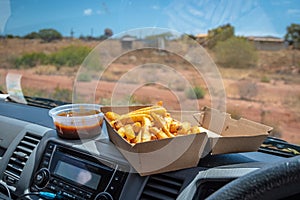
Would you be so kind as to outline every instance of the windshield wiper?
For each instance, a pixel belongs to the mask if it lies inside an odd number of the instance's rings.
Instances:
[[[50,109],[58,106],[67,104],[67,102],[63,102],[63,101],[49,99],[45,98],[37,97],[31,97],[25,96],[25,98],[27,102],[28,105],[41,107]]]
[[[61,101],[57,100],[54,100],[46,98],[36,97],[24,96],[25,100],[27,101],[27,105],[29,105],[39,107],[46,108],[50,109],[58,106],[68,104],[68,102]],[[6,98],[5,99],[11,102],[18,103],[17,101],[12,98],[8,97],[10,96],[8,95],[4,97]],[[4,92],[0,90],[0,94],[5,94]]]
[[[48,98],[34,97],[24,96],[27,102],[27,105],[38,107],[50,109],[58,106],[68,104],[68,102],[65,102],[57,100],[47,99]],[[13,98],[7,97],[7,101],[8,99],[10,102],[19,103],[11,99]]]
[[[286,141],[277,138],[271,137],[267,137],[266,139],[260,147],[258,151],[263,152],[278,155],[286,157],[290,157],[298,155],[300,155],[300,146],[286,142]]]

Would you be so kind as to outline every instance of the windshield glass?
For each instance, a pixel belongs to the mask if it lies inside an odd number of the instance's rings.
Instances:
[[[148,1],[126,0],[118,1],[96,0],[91,1],[27,0],[20,1],[0,0],[0,90],[4,93],[9,93],[10,97],[20,103],[28,103],[28,97],[38,97],[66,102],[81,102],[108,105],[151,104],[161,100],[168,109],[195,111],[204,106],[213,107],[230,113],[233,118],[242,117],[274,127],[272,135],[296,144],[300,144],[299,130],[300,126],[300,44],[300,5],[298,0],[253,0],[249,1],[235,0],[208,1],[204,0],[168,0],[164,1],[152,0]]]

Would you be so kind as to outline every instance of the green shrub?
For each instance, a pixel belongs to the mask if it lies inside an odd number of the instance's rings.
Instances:
[[[188,89],[185,93],[188,99],[203,99],[205,95],[205,90],[203,88],[196,86],[196,87]]]
[[[64,48],[54,53],[49,56],[49,63],[57,66],[75,66],[80,65],[89,53],[92,50],[88,47],[84,46],[73,46],[73,45]]]
[[[255,67],[257,62],[257,55],[256,51],[254,47],[250,42],[243,38],[233,37],[232,37],[228,39],[227,40],[218,42],[214,49],[215,54],[218,65],[219,64],[224,67],[240,68],[244,68]]]
[[[33,67],[39,65],[54,65],[59,67],[62,66],[67,66],[72,67],[80,65],[84,60],[91,50],[92,49],[86,46],[76,46],[72,45],[67,47],[66,47],[59,50],[58,51],[51,54],[40,53],[40,52],[27,53],[13,60],[14,63],[17,69],[22,67],[25,68]]]
[[[84,61],[83,66],[90,71],[99,71],[103,69],[103,68],[101,64],[100,57],[93,54],[93,56],[89,56],[87,60]],[[87,54],[86,56],[88,56]]]
[[[90,74],[84,73],[82,74],[81,74],[77,77],[77,81],[84,82],[90,82],[92,80],[92,76]]]
[[[40,64],[47,64],[48,60],[47,55],[43,53],[27,53],[16,59],[14,65],[15,63],[16,68],[20,68],[22,67],[26,68],[33,67]]]
[[[207,47],[211,49],[221,41],[224,41],[232,37],[234,37],[234,27],[229,24],[225,24],[227,25],[220,26],[214,29],[208,31],[208,36]]]
[[[269,83],[270,82],[270,78],[266,76],[264,76],[261,78],[261,82],[265,83]]]
[[[72,100],[72,91],[68,89],[56,87],[54,90],[54,92],[52,93],[50,98],[53,99],[54,99],[66,102],[71,102]]]

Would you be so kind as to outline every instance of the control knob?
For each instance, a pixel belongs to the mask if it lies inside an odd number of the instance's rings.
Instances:
[[[44,188],[47,184],[49,181],[50,177],[50,173],[48,169],[46,168],[41,168],[41,169],[37,171],[34,177],[33,183],[39,188]]]
[[[109,193],[105,192],[103,192],[99,193],[96,197],[95,200],[113,200],[113,198]]]

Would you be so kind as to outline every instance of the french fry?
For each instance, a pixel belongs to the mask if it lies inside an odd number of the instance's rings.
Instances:
[[[174,120],[170,125],[169,130],[172,134],[177,133],[177,132],[180,127],[180,122]]]
[[[191,124],[188,122],[182,122],[180,127],[177,132],[177,134],[182,135],[188,134],[188,132],[191,128]]]
[[[167,138],[169,137],[161,130],[156,127],[152,127],[148,130],[155,135],[158,139],[162,139]]]
[[[151,115],[154,120],[154,122],[158,128],[161,128],[164,133],[167,133],[165,134],[169,137],[173,137],[175,136],[171,133],[170,132],[165,125],[165,123],[163,119],[156,114],[155,113],[151,113]]]
[[[124,127],[122,127],[118,129],[117,132],[121,137],[125,137],[125,133],[126,131]]]
[[[136,110],[129,113],[129,115],[143,114],[150,115],[151,113],[155,113],[159,115],[164,116],[167,112],[165,108],[160,106],[150,106],[152,107],[147,107]]]
[[[113,127],[117,130],[122,127],[125,126],[119,121],[113,121],[110,123],[112,127]]]
[[[156,135],[152,134],[151,135],[151,140],[157,140],[158,139]]]
[[[156,104],[156,105],[161,106],[163,106],[163,101],[158,101]]]
[[[150,119],[145,117],[143,120],[143,124],[141,125],[143,125],[141,131],[142,129],[142,133],[141,138],[142,142],[150,141],[151,139],[151,135],[149,131],[149,127],[151,126],[151,122]]]
[[[139,133],[141,129],[142,126],[140,122],[135,122],[132,126],[133,129],[135,133]]]
[[[151,135],[149,131],[149,127],[145,127],[142,129],[142,133],[141,138],[142,142],[146,142],[151,140]]]
[[[124,126],[126,138],[129,140],[131,140],[135,138],[136,137],[134,132],[132,126],[128,124],[129,125],[126,125]]]
[[[166,128],[170,130],[170,126],[174,120],[171,116],[165,116],[164,119],[166,123]]]
[[[119,118],[120,116],[120,115],[114,112],[110,111],[106,113],[105,112],[105,116],[111,121],[113,121]]]
[[[137,143],[143,142],[142,141],[142,130],[140,130],[136,136],[132,141],[132,142]]]
[[[191,133],[192,134],[200,133],[201,131],[200,127],[198,126],[194,126],[190,129]]]
[[[129,124],[137,122],[142,122],[144,117],[148,118],[146,117],[150,117],[149,115],[145,114],[130,114],[128,115],[123,115],[118,118],[117,121],[119,121],[123,124],[126,125],[124,124]]]

